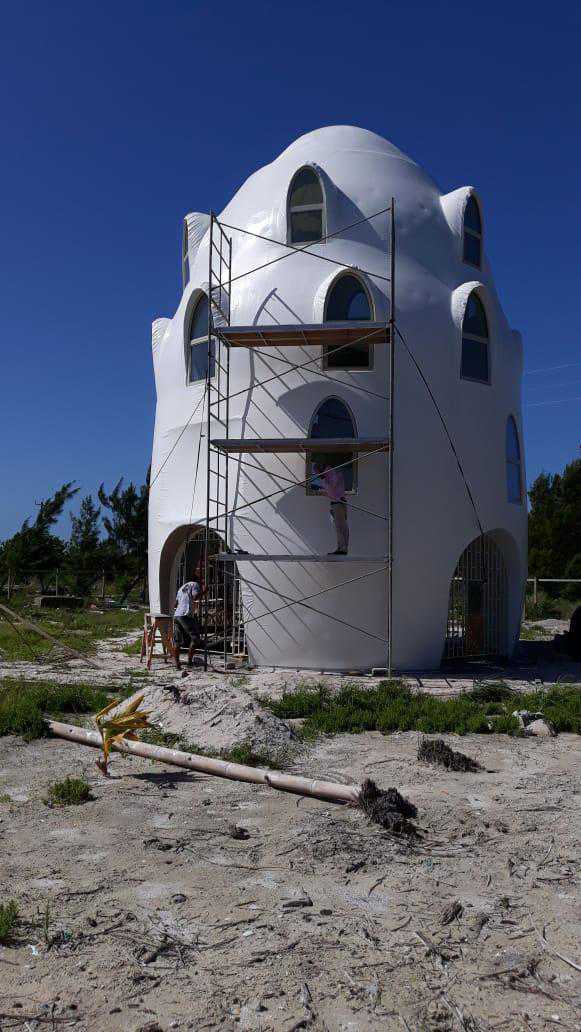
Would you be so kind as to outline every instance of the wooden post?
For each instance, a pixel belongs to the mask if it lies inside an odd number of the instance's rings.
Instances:
[[[11,599],[13,583],[12,578],[12,571],[10,568],[8,571],[7,594],[7,599],[9,600]]]
[[[102,573],[101,590],[101,600],[104,601],[105,599],[105,572],[104,569]]]
[[[538,581],[537,577],[533,577],[533,604],[536,605],[538,600]]]

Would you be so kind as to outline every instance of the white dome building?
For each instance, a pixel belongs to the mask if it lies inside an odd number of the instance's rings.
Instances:
[[[229,584],[238,569],[249,659],[252,664],[323,670],[434,669],[445,656],[510,655],[518,636],[526,569],[526,515],[521,410],[522,342],[502,312],[485,252],[486,214],[473,187],[463,187],[445,195],[417,164],[380,136],[359,128],[338,125],[307,133],[247,180],[217,220],[196,212],[185,217],[184,291],[175,316],[153,321],[152,343],[157,395],[149,516],[149,582],[152,613],[171,613],[176,588],[201,563],[201,536],[208,517],[213,541],[225,538],[237,561],[220,563]],[[335,464],[345,463],[351,544],[348,556],[326,556],[336,546],[327,501],[313,485],[310,461],[316,451]],[[392,197],[395,201],[393,442],[390,438],[390,241]],[[216,337],[211,340],[208,380],[208,293]],[[210,449],[208,478],[208,394],[211,402]],[[390,462],[393,476],[393,506],[389,502]]]

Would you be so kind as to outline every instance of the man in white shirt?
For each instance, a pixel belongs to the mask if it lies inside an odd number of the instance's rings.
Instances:
[[[194,615],[193,610],[201,595],[201,590],[199,582],[194,580],[184,583],[177,591],[173,625],[177,624],[185,639],[189,641],[188,656],[188,667],[193,666],[193,657],[195,649],[200,646],[201,639],[200,622]],[[176,642],[175,662],[176,668],[180,670],[179,646]]]

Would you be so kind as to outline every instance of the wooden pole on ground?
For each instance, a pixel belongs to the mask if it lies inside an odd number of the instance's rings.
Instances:
[[[233,780],[265,785],[278,790],[304,796],[309,796],[331,802],[358,805],[359,799],[359,787],[312,779],[261,768],[244,765],[148,744],[140,741],[122,740],[112,744],[112,750],[126,754],[135,755],[206,774]],[[97,749],[102,749],[101,736],[96,732],[48,719],[48,725],[53,735]]]

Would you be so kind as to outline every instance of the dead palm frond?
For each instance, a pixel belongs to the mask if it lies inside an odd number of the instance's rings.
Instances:
[[[140,694],[131,701],[125,709],[108,718],[107,715],[121,704],[121,700],[115,700],[110,703],[95,716],[95,721],[102,740],[103,758],[97,761],[97,765],[104,774],[108,774],[108,761],[110,751],[113,745],[125,739],[138,740],[137,731],[151,726],[148,720],[151,711],[140,711],[139,708],[145,695]]]

